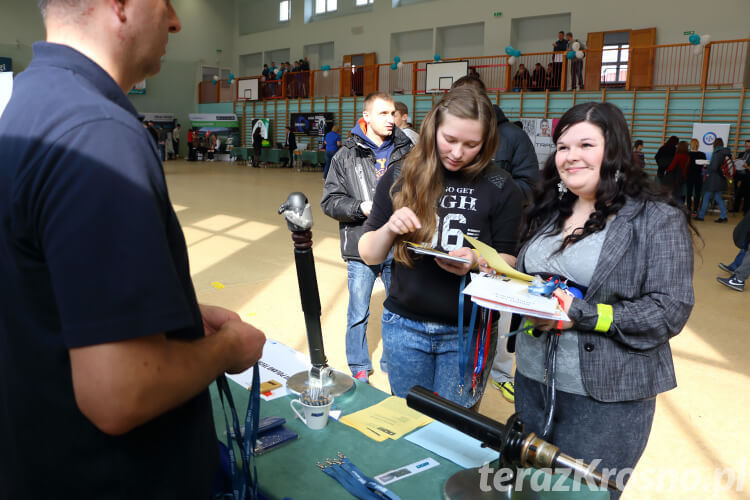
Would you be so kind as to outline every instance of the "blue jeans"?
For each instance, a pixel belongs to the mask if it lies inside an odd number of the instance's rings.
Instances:
[[[621,470],[635,467],[644,451],[651,431],[655,408],[655,398],[634,401],[603,403],[586,396],[557,391],[552,436],[547,440],[559,447],[561,452],[589,463],[598,458],[602,463],[596,467],[601,472],[604,468]],[[546,385],[526,377],[517,370],[515,378],[515,408],[527,432],[541,433],[544,426]],[[612,499],[619,498],[620,494],[610,491]],[[613,480],[618,474],[612,474]]]
[[[490,370],[490,366],[485,366],[481,379],[477,381],[476,391],[472,391],[471,385],[474,357],[470,356],[472,362],[467,362],[463,391],[459,395],[459,366],[457,325],[451,325],[433,322],[416,321],[401,316],[390,311],[386,308],[383,313],[382,324],[382,334],[384,349],[388,362],[388,373],[391,390],[396,396],[404,397],[412,387],[419,385],[447,399],[465,407],[471,407],[481,400]],[[491,365],[496,346],[497,337],[493,332],[487,363]],[[465,337],[466,345],[470,344]]]
[[[324,180],[327,176],[330,167],[331,161],[336,152],[337,151],[330,151],[326,150],[325,155],[326,159],[325,164],[323,175]]]
[[[720,218],[727,218],[727,210],[723,200],[721,196],[721,192],[706,192],[704,195],[703,201],[698,217],[700,218],[704,218],[709,204],[711,199],[715,199],[719,207],[720,211]]]
[[[347,261],[349,301],[347,313],[347,328],[345,336],[345,343],[347,360],[353,375],[361,371],[370,371],[372,368],[366,335],[367,328],[370,312],[369,308],[373,285],[378,274],[382,274],[382,279],[387,293],[390,286],[391,258],[381,264],[369,266],[360,261],[352,260]]]

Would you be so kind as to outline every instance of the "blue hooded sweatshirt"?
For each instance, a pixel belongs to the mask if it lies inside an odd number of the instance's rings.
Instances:
[[[366,135],[367,125],[363,118],[360,118],[356,126],[351,131],[352,134],[363,139],[364,143],[373,151],[376,159],[375,170],[376,168],[376,178],[380,179],[385,172],[391,155],[394,149],[394,136],[393,132],[380,146],[375,145]]]

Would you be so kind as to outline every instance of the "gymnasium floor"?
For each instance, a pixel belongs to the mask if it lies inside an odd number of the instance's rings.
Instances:
[[[321,172],[299,172],[294,169],[257,169],[229,163],[191,163],[181,160],[164,163],[171,198],[181,222],[189,250],[193,280],[200,301],[236,310],[244,319],[262,329],[266,335],[306,353],[307,347],[290,234],[277,210],[291,191],[305,192],[311,204],[315,224],[313,228],[314,253],[322,306],[322,323],[326,353],[332,366],[347,373],[344,339],[347,300],[346,267],[340,256],[337,223],[323,214],[319,206],[323,185]],[[727,275],[717,268],[718,261],[729,263],[737,252],[731,241],[731,231],[739,219],[738,214],[730,214],[729,224],[713,224],[714,214],[707,215],[706,222],[696,222],[706,245],[697,251],[695,265],[696,306],[684,331],[671,341],[679,387],[658,397],[657,412],[649,444],[622,499],[720,498],[725,499],[750,499],[749,471],[750,450],[748,385],[750,381],[750,290],[740,294],[717,283],[714,277]],[[388,392],[387,376],[377,369],[382,350],[379,321],[385,292],[377,283],[372,302],[368,341],[376,370],[370,383]],[[487,389],[480,412],[502,422],[514,411],[493,387]]]

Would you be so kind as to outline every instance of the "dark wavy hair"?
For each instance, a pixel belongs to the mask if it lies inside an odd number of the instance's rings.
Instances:
[[[594,211],[584,225],[582,233],[577,231],[565,237],[557,252],[561,252],[568,246],[604,228],[608,217],[618,212],[629,198],[664,202],[679,209],[694,233],[698,235],[696,228],[691,224],[689,213],[684,205],[678,204],[660,188],[651,182],[643,169],[634,164],[629,130],[625,117],[618,107],[610,103],[587,102],[574,106],[563,114],[553,133],[553,143],[557,143],[561,135],[574,125],[584,122],[597,126],[602,133],[605,142]],[[565,220],[572,214],[573,207],[578,197],[570,191],[559,197],[558,184],[561,180],[555,162],[556,154],[552,154],[547,159],[541,173],[541,182],[534,188],[534,201],[527,210],[524,226],[521,235],[521,245],[543,230],[545,234],[556,234],[562,232]]]

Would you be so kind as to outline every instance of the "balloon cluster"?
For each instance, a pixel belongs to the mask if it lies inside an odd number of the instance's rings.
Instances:
[[[228,81],[227,81],[229,85],[231,85],[235,79],[235,75],[232,73],[230,73],[228,77]]]
[[[570,60],[577,59],[581,59],[585,56],[581,48],[581,44],[577,41],[571,45],[571,50],[568,50],[566,54],[566,58]]]
[[[403,62],[402,62],[400,57],[399,56],[395,56],[394,58],[394,62],[390,65],[392,70],[396,70],[402,67],[403,67]]]
[[[711,39],[711,35],[699,35],[694,33],[689,36],[689,42],[694,46],[693,51],[694,55],[698,55],[702,54],[703,50],[706,45],[710,43]]]
[[[212,84],[215,85],[216,85],[219,80],[219,76],[218,75],[214,75],[212,79]]]
[[[505,47],[505,53],[509,56],[508,63],[511,65],[515,64],[517,58],[521,56],[522,54],[520,50],[516,49],[515,50],[511,45]]]

